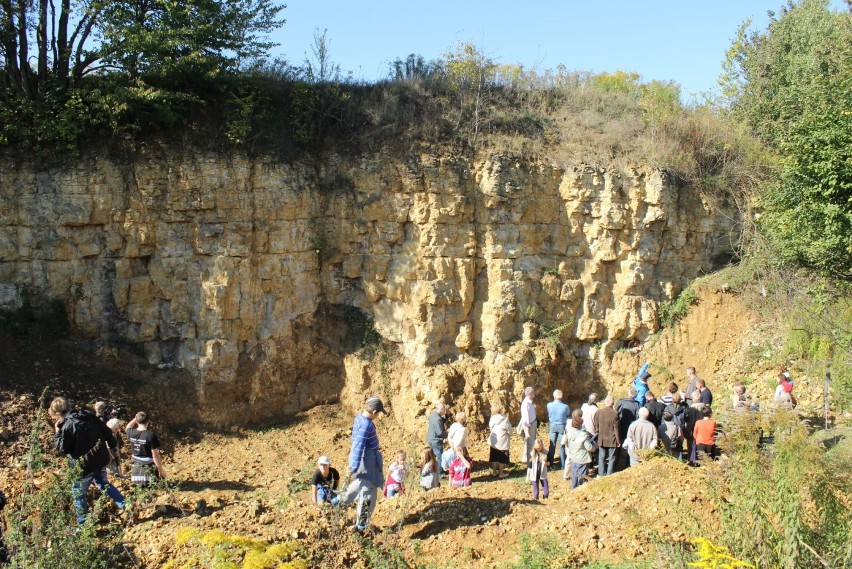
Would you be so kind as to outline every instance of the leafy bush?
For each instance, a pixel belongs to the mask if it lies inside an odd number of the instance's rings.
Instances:
[[[53,476],[50,466],[45,460],[42,443],[46,429],[43,419],[33,416],[28,442],[27,458],[28,476],[21,493],[7,505],[9,529],[4,538],[11,557],[9,566],[13,569],[37,568],[42,569],[64,569],[70,567],[85,567],[95,569],[105,569],[126,560],[120,553],[119,542],[121,535],[121,527],[117,525],[102,526],[98,521],[102,514],[105,503],[104,495],[96,503],[83,525],[78,525],[72,505],[71,485],[80,472],[68,468],[62,476]],[[36,482],[36,478],[47,478],[46,482]]]
[[[671,327],[675,325],[689,314],[692,306],[698,303],[698,299],[697,295],[692,287],[686,287],[674,301],[667,301],[660,304],[659,311],[659,316],[662,327]]]
[[[841,566],[848,560],[848,536],[852,526],[852,515],[844,505],[843,496],[849,496],[850,487],[849,464],[833,464],[827,460],[823,449],[809,437],[808,430],[793,413],[780,412],[776,414],[746,414],[730,416],[726,427],[727,435],[719,440],[731,460],[723,475],[711,485],[722,519],[720,544],[728,548],[733,556],[747,560],[760,567],[768,566],[786,568]],[[775,436],[772,449],[763,449],[756,443],[766,431]]]

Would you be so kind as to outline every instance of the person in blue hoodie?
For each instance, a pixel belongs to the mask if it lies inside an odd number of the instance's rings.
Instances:
[[[652,375],[647,371],[650,365],[649,361],[641,367],[633,382],[633,386],[636,391],[635,399],[641,408],[646,404],[645,395],[649,389],[647,381]]]
[[[354,418],[351,437],[352,445],[348,461],[350,476],[354,479],[347,488],[342,498],[342,503],[351,504],[357,501],[356,523],[355,527],[357,531],[363,531],[368,528],[370,518],[375,508],[378,496],[378,491],[384,487],[383,461],[379,446],[379,440],[374,422],[381,413],[387,414],[380,398],[374,396],[367,399],[362,412]]]

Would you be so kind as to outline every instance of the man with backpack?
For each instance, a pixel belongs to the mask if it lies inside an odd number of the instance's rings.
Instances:
[[[110,461],[109,448],[115,447],[116,441],[111,431],[92,411],[86,410],[71,411],[67,400],[58,396],[50,404],[48,413],[54,423],[54,443],[57,450],[68,456],[71,468],[78,468],[78,478],[73,482],[72,493],[78,524],[84,524],[87,512],[86,494],[92,482],[113,500],[122,511],[125,506],[125,497],[107,480],[106,467]]]

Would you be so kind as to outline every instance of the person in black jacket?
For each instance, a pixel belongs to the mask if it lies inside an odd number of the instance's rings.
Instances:
[[[657,427],[659,427],[663,420],[663,415],[666,405],[658,401],[652,392],[648,391],[645,396],[646,400],[645,406],[649,411],[649,420]]]
[[[631,424],[638,419],[639,403],[636,399],[637,392],[635,388],[631,386],[628,390],[627,397],[620,399],[617,403],[615,408],[618,418],[618,423],[619,441],[626,441],[627,432]],[[628,465],[628,456],[626,452],[619,450],[617,458],[617,470],[624,470]]]
[[[57,397],[51,402],[48,413],[54,423],[54,443],[57,450],[68,456],[70,465],[74,468],[79,467],[78,477],[73,483],[72,492],[78,523],[84,524],[87,511],[86,494],[92,482],[110,497],[121,510],[125,508],[125,497],[107,480],[106,467],[110,460],[109,449],[115,447],[116,441],[111,431],[92,411],[86,410],[71,411],[67,401],[61,397]]]

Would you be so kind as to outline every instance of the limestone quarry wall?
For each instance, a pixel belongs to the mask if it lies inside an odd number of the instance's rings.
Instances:
[[[474,161],[438,156],[328,156],[320,161],[295,162],[158,149],[122,161],[96,156],[62,168],[39,168],[7,161],[0,165],[0,309],[14,310],[27,300],[37,305],[55,297],[63,300],[76,334],[112,343],[141,345],[150,364],[185,368],[196,385],[203,414],[217,423],[248,423],[280,418],[322,402],[342,399],[355,407],[369,391],[388,397],[399,420],[422,415],[440,398],[483,419],[490,404],[505,404],[514,413],[523,385],[533,383],[545,393],[560,386],[571,398],[613,384],[609,358],[629,341],[641,342],[658,330],[657,305],[676,296],[685,285],[733,249],[736,210],[659,170],[632,168],[616,171],[580,166],[565,170],[543,162],[525,163],[498,157]],[[372,325],[382,340],[361,348],[361,338]]]

